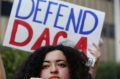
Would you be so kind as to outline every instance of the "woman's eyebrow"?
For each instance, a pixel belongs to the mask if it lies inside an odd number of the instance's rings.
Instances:
[[[63,59],[59,59],[55,61],[57,62],[61,62],[61,61],[65,62],[67,61]]]
[[[44,60],[45,63],[50,63],[50,61],[48,60]]]

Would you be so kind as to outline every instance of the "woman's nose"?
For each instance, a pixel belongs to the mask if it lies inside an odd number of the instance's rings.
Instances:
[[[50,72],[54,74],[57,74],[58,73],[58,69],[56,65],[54,63],[53,65],[52,63]]]

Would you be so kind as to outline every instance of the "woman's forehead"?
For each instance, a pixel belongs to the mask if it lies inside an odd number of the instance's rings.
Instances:
[[[66,57],[64,55],[62,51],[58,50],[54,50],[49,52],[48,52],[45,57],[45,61],[49,60],[54,61],[59,60],[57,61],[61,60],[65,60],[66,62]]]

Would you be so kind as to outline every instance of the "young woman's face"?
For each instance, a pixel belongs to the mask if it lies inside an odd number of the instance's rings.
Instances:
[[[71,79],[68,77],[70,77],[68,65],[67,61],[65,57],[62,52],[63,51],[57,50],[53,50],[55,51],[52,51],[47,54],[46,55],[46,56],[43,63],[42,67],[41,76],[42,79]]]

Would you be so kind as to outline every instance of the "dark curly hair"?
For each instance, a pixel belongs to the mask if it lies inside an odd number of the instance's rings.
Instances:
[[[36,51],[29,56],[21,68],[19,72],[15,75],[15,79],[30,79],[30,77],[40,77],[40,75],[42,67],[43,62],[47,53],[54,50],[58,50],[62,51],[66,58],[68,63],[68,65],[70,72],[70,79],[92,79],[90,74],[89,73],[89,67],[88,67],[84,64],[87,62],[87,58],[86,57],[83,53],[84,52],[81,52],[74,48],[66,46],[60,45],[56,45],[58,46],[49,46],[41,47],[41,48],[36,50]]]

